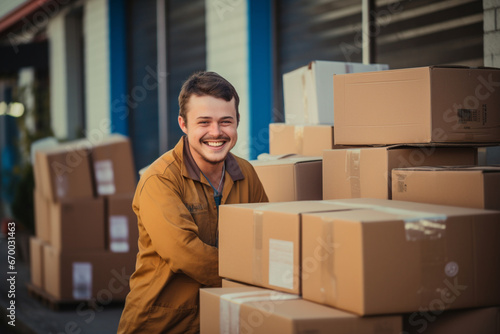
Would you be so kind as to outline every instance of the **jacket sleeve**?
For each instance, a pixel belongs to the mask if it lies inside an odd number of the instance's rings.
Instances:
[[[218,249],[205,243],[198,237],[198,227],[181,199],[179,191],[172,181],[158,176],[151,176],[144,184],[140,194],[140,219],[151,239],[152,245],[155,250],[167,263],[173,272],[182,272],[202,284],[209,286],[219,286],[221,280],[218,274]]]

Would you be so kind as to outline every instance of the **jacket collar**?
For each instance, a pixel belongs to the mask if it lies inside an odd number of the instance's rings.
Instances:
[[[185,134],[177,145],[176,150],[182,158],[183,160],[182,174],[194,180],[201,181],[201,171],[192,156],[191,152],[189,148],[189,143]],[[233,153],[228,153],[225,160],[226,170],[234,182],[245,178],[238,164],[236,158],[231,154]]]

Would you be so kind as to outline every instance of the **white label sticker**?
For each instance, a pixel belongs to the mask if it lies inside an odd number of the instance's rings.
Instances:
[[[453,261],[449,261],[445,266],[445,274],[449,277],[453,277],[457,275],[459,270],[459,267],[457,263]]]
[[[88,262],[73,262],[73,298],[78,299],[90,299],[92,296],[92,264]]]
[[[129,252],[129,236],[128,221],[127,216],[111,215],[109,221],[109,227],[110,247],[111,252]]]
[[[294,284],[294,274],[293,270],[294,266],[293,250],[294,246],[292,241],[286,241],[273,239],[269,239],[269,284],[272,285],[288,289],[293,289]]]
[[[100,195],[110,195],[116,192],[114,180],[113,165],[112,160],[101,160],[94,163],[95,175],[96,182],[97,186],[97,193]]]

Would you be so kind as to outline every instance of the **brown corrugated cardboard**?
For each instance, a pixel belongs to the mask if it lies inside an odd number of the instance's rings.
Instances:
[[[331,210],[345,210],[345,206],[340,206],[329,201],[297,201],[295,202],[269,203],[237,204],[223,205],[219,207],[219,273],[221,277],[245,283],[291,293],[300,294],[301,289],[300,274],[300,237],[301,215],[307,212],[319,212]]]
[[[132,208],[132,200],[134,195],[133,193],[123,194],[110,195],[106,197],[107,210],[106,248],[113,252],[125,252],[138,253],[138,231],[137,218]]]
[[[400,316],[361,317],[336,309],[303,300],[296,296],[274,291],[249,287],[251,288],[206,288],[200,290],[200,325],[201,333],[209,334],[252,333],[257,334],[278,333],[282,334],[291,333],[313,333],[317,334],[326,333],[344,334],[359,333],[388,333],[400,334],[402,327],[402,320]]]
[[[50,229],[51,233],[51,245],[58,250],[63,250],[67,251],[76,250],[105,250],[105,223],[104,198],[87,198],[85,199],[73,199],[75,200],[64,199],[56,203],[51,203],[50,213],[52,221]]]
[[[376,72],[334,75],[335,143],[349,145],[416,143],[479,143],[500,141],[500,92],[497,88],[500,78],[500,69],[457,68],[449,67],[420,67]]]
[[[222,281],[222,288],[226,288],[243,287],[252,287],[252,285],[247,284],[239,282],[225,278],[223,278]]]
[[[358,209],[302,215],[302,298],[364,315],[417,312],[421,311],[493,306],[500,304],[500,271],[498,265],[500,261],[500,211],[495,211],[377,199],[345,199],[331,202]]]
[[[59,301],[84,300],[96,300],[98,304],[105,305],[112,301],[123,301],[129,291],[129,285],[128,281],[135,268],[135,262],[136,254],[128,253],[114,253],[102,250],[98,251],[60,252],[52,246],[44,245],[43,251],[45,268],[44,277],[46,292]]]
[[[51,204],[50,200],[43,196],[42,192],[36,187],[33,192],[34,202],[35,233],[36,236],[42,240],[50,244],[51,242],[51,225],[50,208]]]
[[[332,149],[334,142],[334,130],[333,126],[327,125],[293,125],[282,123],[269,123],[270,139],[270,146],[269,151],[271,155],[296,154],[304,156],[321,156],[323,151],[323,150]]]
[[[69,199],[84,198],[93,197],[94,193],[89,155],[91,143],[82,140],[63,144],[54,147],[40,149],[35,152],[35,179],[36,188],[47,198],[54,202],[62,198]]]
[[[392,170],[392,198],[398,200],[426,203],[458,206],[496,210],[500,210],[500,166],[447,166],[445,167],[427,167],[397,168]]]
[[[30,236],[30,270],[31,282],[36,288],[44,289],[44,276],[43,253],[43,249],[44,241],[39,238],[35,236]]]
[[[398,145],[392,146],[330,150],[324,151],[323,160],[323,199],[362,198],[372,198],[391,199],[391,172],[393,168],[409,167],[427,165],[431,166],[442,165],[475,165],[477,161],[477,149],[473,147],[417,147]]]
[[[411,334],[452,334],[463,333],[486,334],[500,334],[500,307],[491,307],[489,308],[483,308],[449,311],[442,312],[438,311],[416,312],[404,316],[403,321],[404,333]]]
[[[92,148],[92,160],[96,191],[97,195],[110,195],[120,193],[127,193],[134,192],[137,182],[137,178],[134,165],[130,141],[127,137],[117,134],[112,134],[96,143]]]
[[[388,65],[382,64],[368,64],[344,62],[326,61],[321,61],[317,60],[311,62],[307,65],[294,70],[283,75],[283,87],[285,122],[288,124],[311,125],[326,124],[332,125],[334,121],[333,80],[334,74],[374,71],[378,71],[388,69]]]
[[[295,156],[274,160],[265,160],[267,161],[255,160],[251,161],[252,164],[263,185],[270,202],[282,202],[304,200],[320,200],[322,197],[322,157],[301,157]]]

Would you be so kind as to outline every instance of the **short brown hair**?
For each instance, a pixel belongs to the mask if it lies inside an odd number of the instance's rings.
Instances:
[[[238,108],[239,104],[239,97],[235,89],[231,83],[215,72],[200,71],[192,74],[184,83],[182,87],[178,98],[179,104],[179,114],[187,124],[187,104],[191,95],[204,96],[211,96],[223,99],[229,102],[234,98],[236,111],[237,123],[239,123],[240,116]]]

